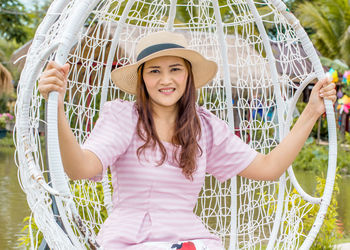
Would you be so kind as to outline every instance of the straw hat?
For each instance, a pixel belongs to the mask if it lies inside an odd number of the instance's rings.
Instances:
[[[152,33],[140,39],[136,47],[137,60],[135,63],[118,68],[112,71],[111,78],[115,85],[122,90],[131,94],[136,94],[137,78],[137,70],[140,65],[149,60],[163,56],[174,56],[183,58],[187,60],[191,63],[195,87],[199,88],[205,85],[214,78],[218,67],[214,61],[208,60],[196,51],[187,48],[188,46],[186,39],[182,34],[164,31]]]

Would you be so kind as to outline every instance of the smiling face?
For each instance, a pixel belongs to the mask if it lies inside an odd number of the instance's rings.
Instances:
[[[156,109],[163,108],[176,108],[176,104],[183,95],[186,89],[186,85],[188,76],[188,71],[183,58],[171,56],[165,56],[163,57],[156,58],[146,62],[145,63],[143,71],[143,77],[146,88],[149,95],[152,103],[152,107]]]

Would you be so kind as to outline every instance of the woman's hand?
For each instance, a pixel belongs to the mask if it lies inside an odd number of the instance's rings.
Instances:
[[[66,64],[62,66],[58,65],[56,62],[52,61],[50,62],[49,62],[46,68],[40,77],[38,84],[38,89],[45,99],[46,100],[48,100],[48,96],[51,91],[56,91],[59,93],[58,102],[59,105],[63,105],[65,92],[66,92],[67,82],[67,78],[70,66]]]
[[[336,93],[335,84],[331,82],[328,78],[324,78],[324,79],[318,81],[313,88],[310,96],[309,101],[305,109],[307,109],[312,112],[316,115],[318,116],[322,115],[325,111],[325,106],[323,100],[323,99],[327,99],[332,101],[333,105],[335,103],[336,99]]]

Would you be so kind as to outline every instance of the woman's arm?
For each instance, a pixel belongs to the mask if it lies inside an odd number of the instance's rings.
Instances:
[[[102,164],[95,154],[87,150],[82,150],[75,137],[70,127],[64,112],[64,99],[67,83],[67,78],[69,70],[69,65],[67,64],[61,66],[54,62],[50,62],[41,76],[38,84],[40,92],[47,101],[49,92],[54,91],[58,91],[59,95],[58,100],[58,133],[60,150],[62,161],[65,171],[71,179],[77,180],[78,179],[82,179],[94,177],[102,172]]]
[[[266,155],[259,153],[249,166],[239,174],[244,177],[257,180],[276,180],[281,176],[292,163],[302,148],[319,116],[325,112],[325,107],[323,102],[323,98],[331,100],[334,103],[336,99],[335,83],[331,83],[326,78],[317,82],[311,93],[309,102],[294,126],[287,136],[283,139],[281,143],[268,154]]]

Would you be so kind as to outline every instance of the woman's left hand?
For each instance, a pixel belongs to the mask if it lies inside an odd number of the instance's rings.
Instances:
[[[332,101],[333,105],[335,103],[337,96],[336,98],[336,93],[335,84],[331,82],[330,78],[325,78],[318,81],[313,88],[310,96],[309,101],[306,107],[317,115],[319,116],[323,114],[325,111],[325,106],[323,100],[323,99],[327,99]]]

